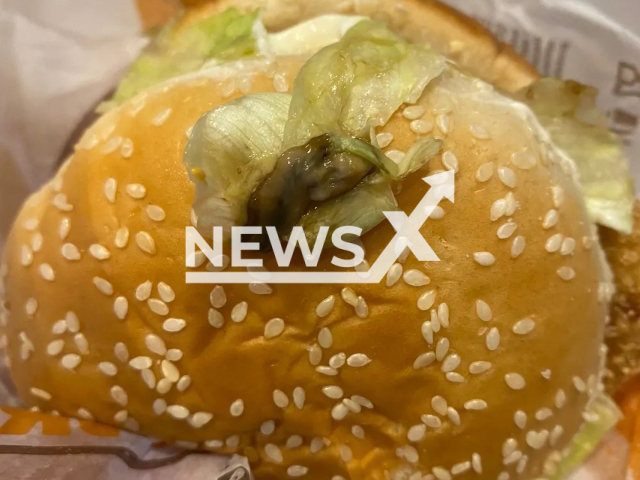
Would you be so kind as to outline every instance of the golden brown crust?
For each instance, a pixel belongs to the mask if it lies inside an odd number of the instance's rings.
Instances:
[[[589,224],[575,182],[540,146],[517,110],[484,86],[451,71],[430,86],[419,103],[425,107],[421,131],[430,123],[459,162],[455,205],[443,201],[444,217],[427,221],[421,232],[443,261],[426,265],[409,256],[402,268],[409,276],[391,285],[351,285],[362,299],[358,312],[341,298],[341,285],[275,285],[271,295],[257,295],[244,285],[225,285],[226,302],[207,285],[185,285],[184,237],[194,193],[181,160],[187,131],[204,112],[242,93],[224,96],[236,79],[216,80],[203,74],[152,89],[106,115],[84,135],[67,167],[25,206],[12,231],[2,265],[6,296],[3,333],[12,372],[22,396],[32,404],[70,416],[87,416],[169,441],[187,440],[224,453],[238,452],[248,456],[258,479],[284,479],[292,464],[309,468],[306,478],[384,479],[386,473],[402,469],[427,473],[469,468],[469,479],[481,470],[488,479],[523,467],[523,479],[539,478],[548,455],[565,447],[582,422],[581,414],[590,396],[597,392],[599,357],[606,303],[598,299],[602,275],[597,244],[589,248]],[[302,60],[280,59],[277,66],[241,71],[241,77],[250,79],[251,91],[272,91],[273,73],[281,73],[291,82]],[[319,349],[325,368],[333,355],[366,354],[372,362],[361,368],[345,365],[334,376],[318,373],[309,358],[308,349]],[[388,148],[404,151],[419,138],[399,111],[382,130],[395,136]],[[322,387],[339,386],[347,398],[358,394],[372,402],[373,409],[349,404],[355,411],[340,420],[331,413],[340,400],[328,398]],[[490,221],[491,207],[511,193],[518,207],[510,214],[518,229],[508,238],[500,240],[497,233],[508,217]],[[410,213],[427,190],[419,175],[405,181],[398,199],[401,209]],[[371,263],[394,235],[386,221],[363,239]],[[549,253],[548,240],[558,233],[577,242],[572,251]],[[503,465],[502,446],[511,437],[526,460]],[[424,321],[443,322],[447,311],[449,320],[430,345],[421,333]],[[276,316],[285,320],[286,330],[277,338],[264,338],[265,323]],[[538,160],[534,169],[518,169],[510,154],[528,151]],[[477,179],[478,168],[489,162],[509,168],[483,182]],[[412,365],[420,354],[440,352],[431,365],[417,369]],[[316,307],[332,294],[335,305],[327,317],[318,317]],[[208,324],[213,301],[225,321],[221,329]],[[483,300],[492,308],[491,320],[478,318],[476,300]],[[421,426],[426,414],[425,439],[409,441],[409,428]],[[474,254],[489,251],[497,260],[494,266],[480,266]],[[185,320],[185,329],[170,333],[163,327],[169,318]],[[317,346],[319,331],[326,327],[332,332],[332,345]],[[520,319],[532,318],[534,331],[513,332]],[[543,218],[556,206],[559,222],[544,229]],[[165,220],[151,220],[147,208],[154,205],[163,208]],[[470,374],[471,362],[491,362],[487,372]],[[433,289],[436,295],[433,305],[418,306],[418,299]],[[273,398],[275,389],[284,392],[289,406],[280,409]],[[512,252],[518,236],[527,240],[525,250],[514,258]],[[132,197],[127,186],[145,185],[144,198]],[[429,275],[429,285],[414,286],[417,270]],[[423,173],[435,172],[444,165],[440,154]],[[561,280],[558,270],[572,267],[575,279]],[[276,421],[274,434],[259,433],[269,419]],[[245,410],[233,417],[232,405],[241,398]],[[247,316],[241,319],[235,306],[247,301]],[[508,386],[519,379],[520,374],[527,384],[520,391]],[[456,374],[447,376],[443,370],[446,357]],[[128,231],[128,242],[117,242],[119,229]],[[276,450],[284,456],[282,464],[269,458]],[[154,285],[148,294],[138,287],[148,281]],[[82,259],[68,260],[76,246]],[[303,446],[288,449],[297,439],[300,434]],[[564,201],[550,189],[561,187]]]
[[[413,41],[429,43],[469,73],[507,91],[515,91],[525,87],[540,77],[535,68],[522,58],[508,45],[499,41],[479,23],[456,10],[435,0],[325,0],[321,1],[301,0],[189,0],[182,3],[201,6],[187,13],[187,18],[235,7],[244,10],[263,9],[265,26],[271,31],[283,30],[305,20],[324,14],[336,13],[364,15],[387,22],[393,30]]]

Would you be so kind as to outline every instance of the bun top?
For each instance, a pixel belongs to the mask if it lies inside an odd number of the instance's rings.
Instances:
[[[361,15],[385,22],[396,33],[411,41],[418,43],[428,43],[457,64],[459,68],[506,91],[518,91],[539,78],[539,73],[508,45],[499,41],[479,23],[456,10],[435,0],[335,0],[313,1],[285,0],[182,0],[185,5],[196,5],[200,7],[188,10],[182,21],[187,23],[215,12],[221,12],[231,7],[237,8],[243,11],[262,10],[264,24],[269,31],[281,31],[308,19],[327,14]]]
[[[247,455],[257,478],[380,479],[475,477],[532,479],[551,474],[584,422],[583,413],[599,392],[602,336],[610,282],[599,245],[585,210],[571,161],[559,154],[527,108],[494,92],[492,86],[449,69],[429,85],[415,106],[402,106],[376,134],[385,152],[404,152],[427,134],[443,139],[443,150],[419,172],[396,185],[400,210],[411,213],[429,188],[420,178],[446,169],[456,171],[456,204],[445,200],[419,231],[442,261],[421,263],[411,255],[402,256],[379,285],[186,285],[184,229],[196,221],[191,212],[195,192],[183,163],[183,151],[193,125],[206,111],[247,93],[289,89],[305,58],[281,57],[274,60],[253,60],[183,76],[148,90],[109,112],[88,130],[56,177],[26,203],[14,225],[0,268],[3,296],[0,337],[21,396],[39,409],[102,422],[190,447]],[[361,239],[371,264],[394,236],[394,229],[385,221]],[[194,271],[210,268],[204,260]]]

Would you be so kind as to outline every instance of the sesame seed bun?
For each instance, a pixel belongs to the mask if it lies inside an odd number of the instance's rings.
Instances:
[[[443,150],[424,169],[398,186],[399,209],[411,213],[429,188],[420,178],[445,169],[456,170],[456,204],[444,201],[420,231],[442,261],[423,264],[410,255],[400,258],[380,285],[274,285],[261,290],[245,285],[185,285],[185,271],[206,271],[206,264],[191,270],[185,267],[184,231],[193,221],[194,188],[181,161],[189,130],[203,113],[247,92],[274,91],[274,78],[292,81],[305,59],[285,56],[274,61],[245,61],[233,69],[198,72],[154,87],[108,113],[89,128],[55,178],[28,201],[17,218],[0,265],[1,293],[0,337],[17,387],[28,405],[74,417],[87,418],[186,446],[248,456],[257,479],[305,478],[398,479],[428,475],[438,478],[506,478],[504,472],[531,480],[551,473],[584,421],[582,413],[600,388],[603,329],[608,309],[609,275],[595,231],[588,220],[571,164],[554,150],[526,108],[494,92],[491,86],[450,69],[428,87],[416,106],[401,108],[377,135],[386,152],[403,152],[426,134],[444,139]],[[395,234],[386,221],[362,238],[368,262],[373,263]],[[267,269],[275,265],[272,256],[265,255]],[[300,261],[291,268],[305,270]]]
[[[213,12],[219,12],[231,7],[246,11],[262,8],[264,24],[269,31],[279,31],[290,27],[300,22],[320,15],[335,13],[361,15],[386,22],[395,32],[414,42],[428,43],[471,74],[507,91],[516,91],[527,86],[540,76],[534,67],[516,53],[509,45],[499,41],[479,23],[456,10],[435,0],[332,0],[312,1],[290,0],[183,0],[183,4],[200,7],[189,9],[182,20],[186,24]]]

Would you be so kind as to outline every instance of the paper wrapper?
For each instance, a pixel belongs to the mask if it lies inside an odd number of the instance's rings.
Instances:
[[[26,196],[52,176],[68,139],[82,118],[111,90],[124,71],[145,44],[140,31],[161,22],[176,6],[178,0],[56,0],[4,0],[0,5],[0,133],[0,251],[14,215]],[[600,105],[609,112],[612,128],[622,136],[628,146],[636,178],[640,180],[640,36],[640,2],[601,0],[544,1],[534,0],[444,0],[477,19],[533,63],[545,75],[574,79],[600,88]],[[245,460],[170,448],[152,440],[88,422],[17,410],[19,401],[4,369],[0,367],[0,406],[0,438],[0,479],[93,480],[239,480],[250,476]],[[627,467],[629,442],[638,442],[631,428],[626,436],[613,431],[589,460],[570,480],[640,480],[640,464],[636,476]],[[626,408],[627,423],[635,426],[640,408]]]

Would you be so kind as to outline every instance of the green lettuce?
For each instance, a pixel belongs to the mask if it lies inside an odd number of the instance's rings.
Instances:
[[[198,70],[208,61],[214,59],[223,61],[238,59],[256,54],[258,50],[257,41],[254,34],[254,27],[259,17],[258,10],[244,15],[233,7],[221,13],[212,15],[183,28],[176,28],[175,22],[168,25],[160,31],[148,49],[136,60],[118,86],[111,100],[101,106],[101,110],[105,110],[115,105],[121,104],[147,88],[177,76]]]
[[[403,103],[415,103],[429,83],[443,72],[446,64],[444,58],[434,52],[427,46],[408,43],[395,35],[379,22],[364,20],[347,31],[342,40],[321,50],[304,65],[294,83],[290,115],[285,131],[284,149],[306,144],[311,138],[327,133],[355,137],[366,137],[374,126],[384,125]]]
[[[587,209],[593,221],[626,234],[632,231],[632,208],[635,197],[634,186],[623,144],[617,135],[609,131],[606,117],[596,106],[597,90],[574,82],[565,82],[555,79],[542,79],[518,94],[518,98],[529,105],[550,135],[555,145],[575,162],[579,174]]]

